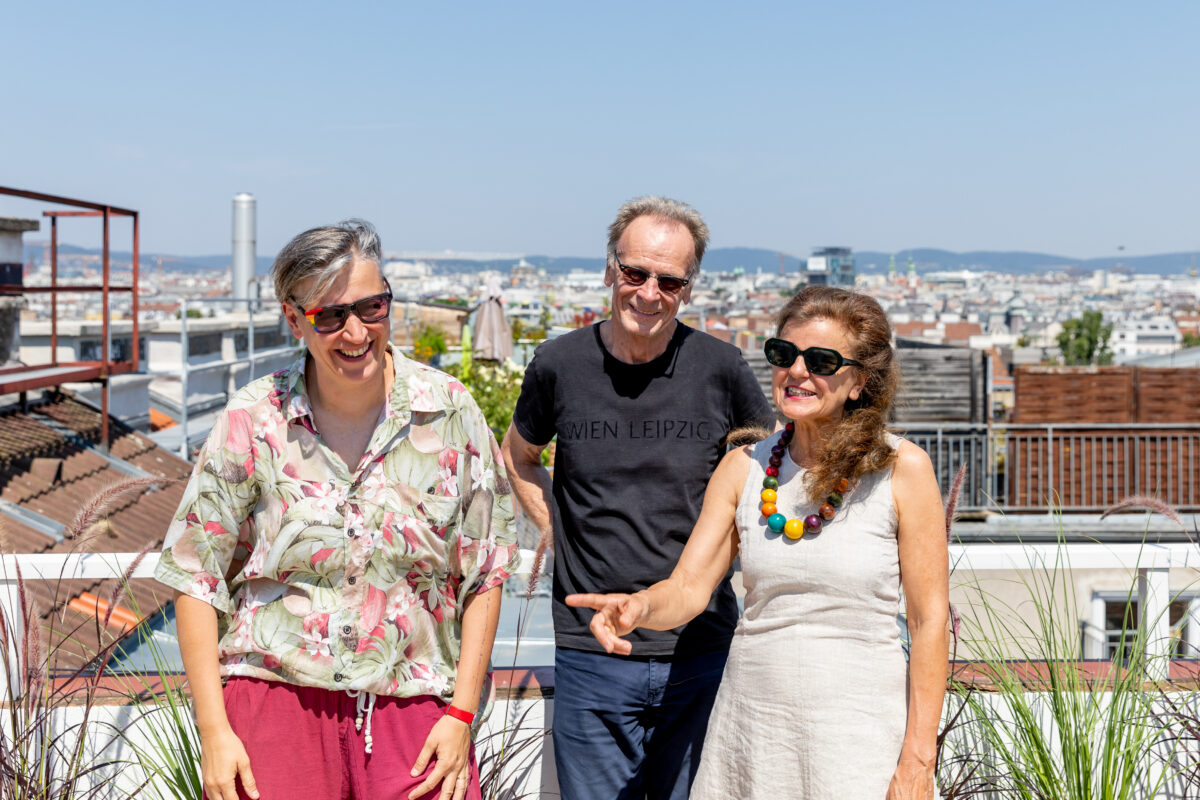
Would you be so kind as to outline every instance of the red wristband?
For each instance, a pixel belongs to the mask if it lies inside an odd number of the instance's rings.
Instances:
[[[465,723],[471,725],[474,720],[475,714],[453,706],[448,704],[445,709],[445,714]]]

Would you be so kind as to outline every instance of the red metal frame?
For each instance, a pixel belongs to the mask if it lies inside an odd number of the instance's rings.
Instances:
[[[140,234],[138,211],[115,206],[8,187],[0,186],[0,194],[83,209],[78,211],[55,210],[42,212],[51,222],[50,268],[51,272],[51,287],[31,287],[0,285],[0,295],[15,295],[47,292],[51,294],[51,359],[49,365],[34,365],[0,369],[0,394],[17,393],[56,386],[69,382],[98,381],[101,385],[101,445],[107,449],[109,442],[109,427],[108,423],[109,391],[108,380],[111,375],[138,371],[140,362],[139,333],[139,296],[137,290],[139,280]],[[102,296],[102,359],[98,361],[59,363],[57,351],[58,293],[65,292],[100,292]],[[58,236],[58,221],[59,217],[101,217],[103,227],[102,284],[98,286],[59,286],[57,264]],[[109,352],[110,314],[109,301],[111,292],[132,292],[132,361],[111,361]],[[110,222],[113,215],[132,217],[132,281],[130,286],[111,286]]]

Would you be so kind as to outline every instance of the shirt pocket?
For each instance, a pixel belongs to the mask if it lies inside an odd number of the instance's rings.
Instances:
[[[445,579],[456,557],[456,535],[461,504],[460,498],[407,489],[390,495],[384,506],[379,541],[367,567],[369,576],[376,585],[390,585],[407,577],[410,581],[417,576]]]

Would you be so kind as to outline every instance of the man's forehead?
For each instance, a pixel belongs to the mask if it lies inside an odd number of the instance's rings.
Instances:
[[[645,215],[634,220],[623,234],[619,242],[620,255],[627,255],[633,250],[677,251],[672,254],[689,263],[694,253],[694,245],[690,234],[685,226],[677,221],[650,215]]]

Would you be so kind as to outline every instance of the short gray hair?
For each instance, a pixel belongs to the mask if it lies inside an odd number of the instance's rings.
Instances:
[[[651,195],[636,198],[626,203],[619,209],[616,218],[610,226],[607,251],[607,264],[615,267],[617,246],[620,239],[629,226],[639,217],[650,216],[677,223],[684,226],[692,237],[694,249],[693,259],[688,270],[688,278],[694,276],[698,271],[710,237],[708,227],[699,213],[691,206],[683,202],[660,196]]]
[[[356,257],[374,262],[382,274],[382,251],[379,237],[371,223],[358,219],[349,219],[334,225],[314,228],[297,235],[279,252],[271,268],[271,272],[276,298],[281,302],[288,301],[306,306],[326,292],[343,269]],[[297,286],[311,278],[313,283],[303,296],[296,296]]]

